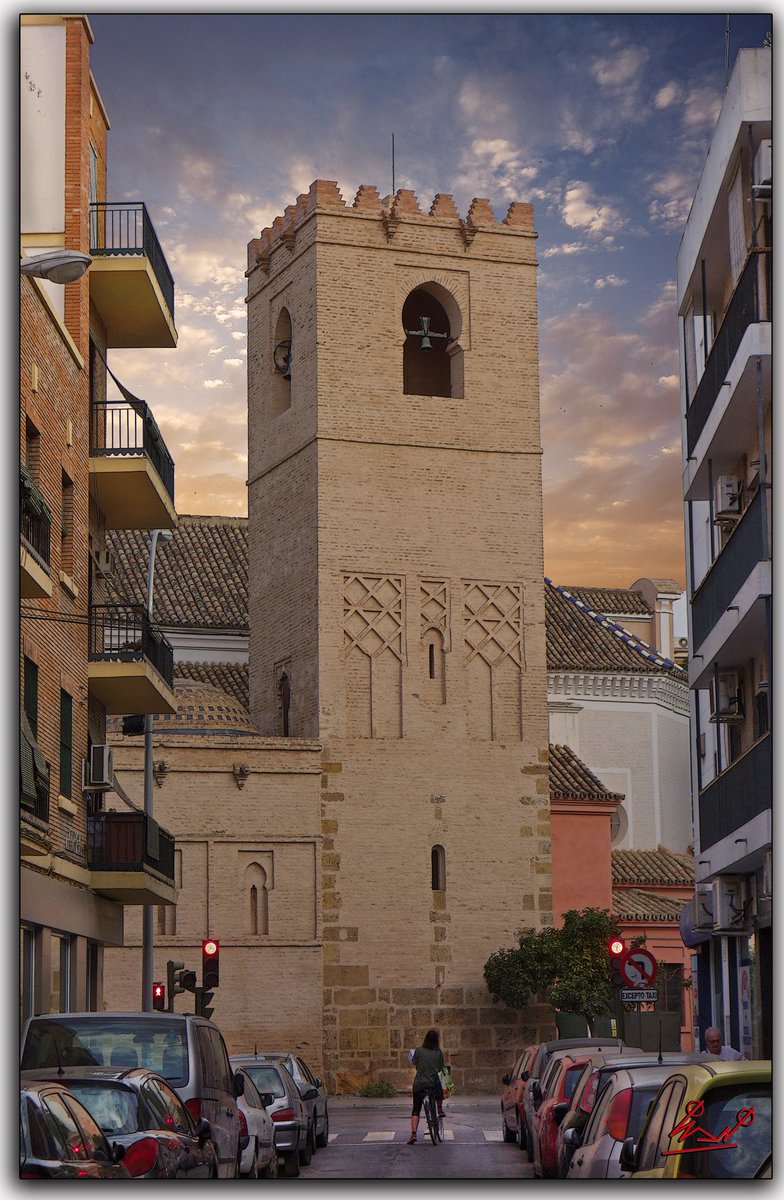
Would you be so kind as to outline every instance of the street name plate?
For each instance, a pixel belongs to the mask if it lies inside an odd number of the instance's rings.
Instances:
[[[659,993],[657,988],[641,988],[637,989],[625,988],[620,990],[620,999],[622,1003],[633,1002],[654,1002],[658,1000]]]

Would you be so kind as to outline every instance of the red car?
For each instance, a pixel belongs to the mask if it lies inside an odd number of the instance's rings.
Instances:
[[[523,1103],[523,1089],[528,1076],[528,1069],[537,1049],[536,1045],[530,1045],[522,1051],[511,1070],[502,1077],[505,1088],[501,1098],[502,1132],[504,1142],[517,1142],[521,1149],[526,1149],[526,1121]]]
[[[591,1065],[596,1059],[595,1055],[565,1054],[553,1059],[543,1078],[540,1096],[535,1095],[534,1100],[535,1105],[532,1135],[534,1152],[533,1163],[535,1176],[551,1178],[557,1176],[557,1136],[558,1126],[569,1107],[572,1095],[584,1072],[591,1069]]]

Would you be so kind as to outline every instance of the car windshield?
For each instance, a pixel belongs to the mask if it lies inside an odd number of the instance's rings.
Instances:
[[[701,1112],[694,1107],[692,1131],[680,1140],[678,1135],[670,1139],[670,1152],[680,1152],[679,1178],[739,1179],[752,1178],[772,1151],[771,1101],[771,1082],[729,1084],[711,1088],[703,1098]],[[710,1149],[704,1148],[711,1139],[716,1139]],[[679,1124],[683,1124],[684,1113],[679,1113]]]
[[[93,1116],[107,1136],[128,1134],[136,1132],[138,1128],[138,1106],[136,1093],[129,1089],[104,1082],[94,1084],[80,1081],[69,1081],[68,1087]]]
[[[242,1067],[246,1074],[250,1076],[259,1093],[271,1093],[276,1099],[286,1097],[286,1091],[280,1074],[274,1067],[270,1066],[251,1064]]]
[[[101,1065],[115,1067],[144,1067],[157,1071],[176,1087],[186,1084],[188,1080],[188,1065],[185,1022],[180,1019],[147,1021],[132,1015],[108,1017],[98,1013],[65,1021],[34,1020],[30,1024],[24,1046],[21,1065],[22,1070],[64,1066]]]

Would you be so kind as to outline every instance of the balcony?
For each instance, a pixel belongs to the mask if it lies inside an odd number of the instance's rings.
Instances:
[[[729,539],[692,598],[692,633],[695,651],[699,649],[725,613],[758,563],[769,559],[769,534],[767,530],[767,490],[760,488],[738,522]]]
[[[20,595],[22,599],[39,599],[52,596],[52,583],[50,574],[51,515],[26,466],[20,465]]]
[[[747,330],[750,325],[770,321],[772,316],[772,258],[769,250],[758,250],[750,254],[725,313],[708,357],[703,374],[697,386],[686,415],[688,455],[692,455]]]
[[[105,707],[108,714],[171,714],[177,710],[173,687],[173,652],[171,646],[152,624],[144,606],[127,604],[91,605],[89,632],[88,677],[89,691]]]
[[[174,321],[174,281],[144,203],[91,203],[90,208],[90,254],[93,259],[89,274],[91,298],[106,328],[108,348],[149,347],[176,347],[177,337]]]
[[[174,837],[145,812],[100,812],[88,817],[88,864],[91,872],[90,885],[92,890],[122,904],[175,904],[177,896],[174,884]]]
[[[123,389],[125,399],[93,402],[91,406],[90,447],[91,482],[97,503],[104,516],[107,528],[173,528],[177,521],[174,500],[174,464],[148,405]]]
[[[772,739],[770,734],[766,734],[699,793],[700,849],[704,851],[771,807],[772,803]]]

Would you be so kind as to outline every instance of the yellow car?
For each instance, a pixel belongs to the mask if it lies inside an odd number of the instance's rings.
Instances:
[[[631,1138],[624,1141],[619,1164],[634,1179],[667,1178],[694,1179],[752,1179],[770,1155],[772,1147],[771,1102],[772,1104],[771,1061],[712,1061],[675,1067],[652,1101],[636,1147]]]

